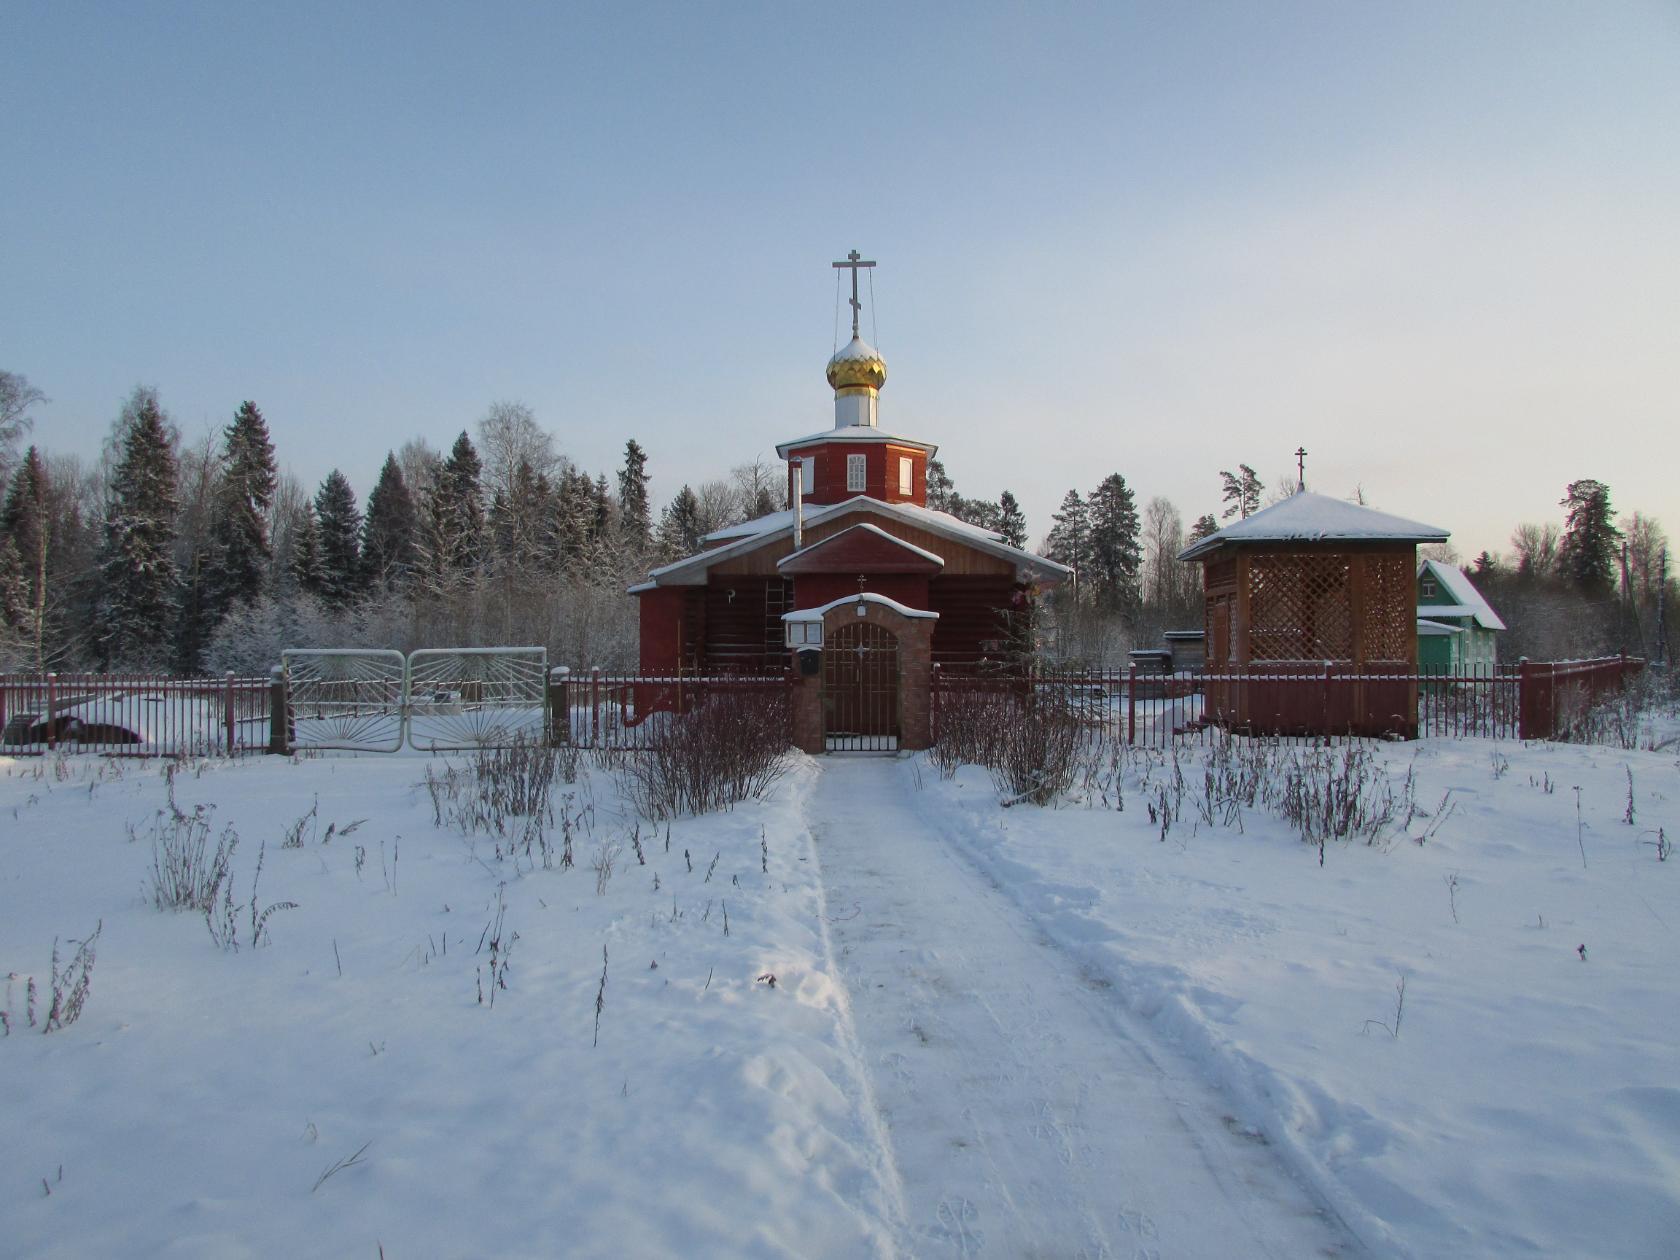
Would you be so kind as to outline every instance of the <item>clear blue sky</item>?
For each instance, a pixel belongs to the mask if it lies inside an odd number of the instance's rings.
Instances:
[[[1273,482],[1305,443],[1310,486],[1451,528],[1462,551],[1501,547],[1517,521],[1556,519],[1565,482],[1590,475],[1680,537],[1680,4],[1454,4],[751,5],[8,4],[0,25],[0,362],[48,393],[35,440],[91,456],[135,383],[152,383],[189,439],[257,400],[285,463],[311,486],[338,465],[365,496],[386,450],[416,435],[444,447],[498,398],[525,401],[585,468],[613,469],[632,434],[650,451],[658,500],[832,420],[823,371],[835,327],[833,260],[855,246],[876,260],[883,426],[934,441],[964,494],[1017,493],[1038,538],[1064,491],[1120,470],[1140,496],[1168,495],[1189,519],[1217,506],[1217,470],[1246,460]]]

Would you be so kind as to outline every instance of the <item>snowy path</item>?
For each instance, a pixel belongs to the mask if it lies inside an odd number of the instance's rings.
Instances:
[[[1047,940],[1002,893],[942,840],[899,762],[878,758],[829,756],[808,806],[822,864],[831,944],[849,993],[856,1032],[903,1184],[905,1247],[911,1256],[1090,1257],[1140,1258],[1345,1256],[1362,1251],[1289,1176],[1270,1149],[1239,1132],[1213,1090],[1135,1027],[1115,994]]]

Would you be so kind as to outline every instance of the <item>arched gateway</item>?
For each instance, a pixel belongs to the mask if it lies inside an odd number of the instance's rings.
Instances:
[[[866,621],[841,625],[823,652],[823,692],[824,742],[826,751],[896,751],[901,734],[899,704],[900,663],[898,637],[881,625]]]

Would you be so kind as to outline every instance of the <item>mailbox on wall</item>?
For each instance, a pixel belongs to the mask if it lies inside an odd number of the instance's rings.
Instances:
[[[808,677],[815,677],[820,671],[820,649],[811,647],[803,647],[795,652],[798,671],[801,676]]]

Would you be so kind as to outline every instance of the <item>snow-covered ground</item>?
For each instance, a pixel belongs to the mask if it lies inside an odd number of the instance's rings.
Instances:
[[[6,1122],[0,1137],[0,1254],[24,1256],[147,1255],[1012,1255],[1674,1255],[1680,1231],[1679,855],[1659,862],[1656,840],[1680,838],[1680,768],[1673,753],[1426,740],[1378,749],[1396,783],[1412,768],[1422,812],[1378,842],[1311,847],[1258,807],[1210,825],[1187,803],[1166,833],[1148,808],[1173,771],[1157,754],[1131,759],[1123,786],[1051,808],[1005,807],[982,770],[942,779],[925,758],[798,758],[767,801],[657,829],[632,819],[603,768],[559,789],[577,864],[556,870],[435,822],[423,776],[443,758],[353,756],[190,763],[173,777],[175,802],[237,832],[233,896],[265,906],[280,900],[260,948],[218,949],[201,915],[152,907],[150,835],[169,789],[159,763],[76,758],[0,761],[0,968],[11,1035],[0,1039]],[[91,992],[79,1022],[46,1036],[28,1025],[27,976],[44,1020],[55,936],[62,961],[101,923]],[[1205,750],[1186,750],[1182,767],[1192,802]],[[500,939],[507,987],[490,980],[492,940]],[[281,841],[314,804],[296,849]]]

